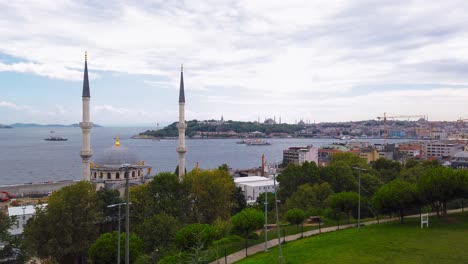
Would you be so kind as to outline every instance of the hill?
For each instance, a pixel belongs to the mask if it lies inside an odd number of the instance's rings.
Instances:
[[[0,129],[2,129],[13,128],[11,126],[5,125],[0,124]]]
[[[359,231],[355,228],[324,234],[286,243],[283,247],[284,263],[370,263],[374,264],[387,263],[465,263],[468,258],[468,252],[465,247],[468,242],[468,213],[451,215],[445,218],[430,217],[430,228],[420,229],[419,219],[411,219],[405,224],[394,223],[366,226]],[[267,253],[259,253],[237,263],[248,264],[277,263],[279,251],[275,248]]]
[[[213,137],[233,137],[246,136],[247,133],[260,132],[265,134],[278,133],[293,134],[298,131],[304,129],[305,125],[295,124],[266,124],[255,122],[229,121],[224,122],[212,120],[204,121],[192,120],[187,122],[186,136],[193,137],[197,135],[204,136],[202,135]],[[148,130],[138,135],[142,136],[163,137],[177,137],[178,133],[177,122],[175,122],[159,130]]]

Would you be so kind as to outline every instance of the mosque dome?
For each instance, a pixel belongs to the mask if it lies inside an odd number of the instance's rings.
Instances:
[[[120,146],[119,138],[117,136],[114,146],[108,148],[98,155],[97,154],[96,158],[93,163],[100,167],[119,167],[123,164],[129,164],[134,165],[140,162],[137,156],[128,149],[128,148]]]

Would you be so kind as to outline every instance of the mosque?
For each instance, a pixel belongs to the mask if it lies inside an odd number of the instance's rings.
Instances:
[[[90,119],[90,93],[87,63],[87,55],[85,52],[85,62],[82,99],[82,122],[79,123],[82,130],[82,147],[80,154],[82,161],[82,179],[96,184],[96,189],[106,188],[118,190],[123,197],[125,192],[126,178],[128,174],[129,180],[129,186],[133,186],[143,184],[152,178],[151,174],[152,166],[145,164],[145,162],[137,157],[131,150],[121,145],[119,137],[116,137],[114,145],[106,149],[91,161],[93,154],[91,147],[91,136],[90,134],[93,124]],[[181,77],[179,95],[179,122],[178,126],[179,132],[179,144],[175,151],[178,153],[179,179],[181,180],[185,171],[185,155],[186,151],[185,142],[185,131],[186,127],[185,116],[185,99],[183,75],[183,69],[181,66]]]

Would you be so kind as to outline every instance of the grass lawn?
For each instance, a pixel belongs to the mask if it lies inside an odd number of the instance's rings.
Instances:
[[[405,219],[406,224],[393,223],[365,226],[359,232],[356,228],[327,233],[283,244],[284,263],[334,263],[370,263],[374,264],[381,263],[403,263],[407,264],[414,263],[468,263],[468,213],[450,215],[446,218],[438,218],[434,216],[430,218],[430,228],[420,229],[419,219]],[[237,263],[245,264],[278,263],[278,251],[277,247],[266,253],[259,253]]]

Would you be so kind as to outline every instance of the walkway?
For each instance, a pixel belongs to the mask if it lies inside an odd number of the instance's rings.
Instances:
[[[357,226],[357,224],[346,224],[348,225],[333,226],[331,227],[321,228],[321,230],[313,230],[304,232],[303,235],[305,237],[316,235],[320,233],[326,233],[344,229],[352,228]],[[209,264],[230,264],[245,258],[245,249],[231,254],[226,257],[227,263],[224,257],[214,261]],[[264,252],[265,248],[264,242],[250,247],[247,250],[249,256],[260,252]],[[375,220],[361,223],[362,226],[397,221],[399,220],[399,217],[395,217],[391,218],[380,219],[379,221]],[[300,233],[284,237],[286,242],[296,240],[301,238],[301,233]],[[270,248],[274,247],[278,245],[278,238],[271,240],[267,241],[267,247]],[[459,212],[463,212],[461,208],[459,209],[448,210],[448,214]],[[418,214],[416,215],[405,216],[405,218],[418,218],[421,216]],[[437,214],[436,213],[434,212],[429,214],[432,216]],[[464,208],[465,212],[468,208]],[[283,238],[280,239],[283,241]]]

